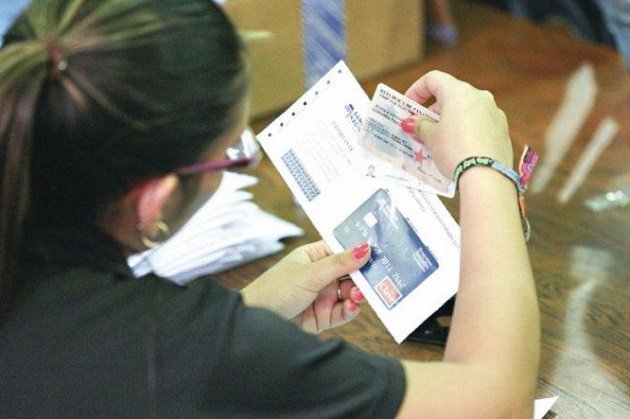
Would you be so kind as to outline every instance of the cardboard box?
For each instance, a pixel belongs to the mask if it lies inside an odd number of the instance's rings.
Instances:
[[[231,0],[224,6],[238,28],[248,31],[264,31],[270,36],[251,40],[248,46],[252,69],[252,117],[256,118],[276,113],[297,99],[306,89],[304,78],[302,46],[301,4],[300,0]],[[422,57],[424,44],[423,2],[404,0],[346,0],[346,32],[348,56],[346,62],[357,78],[363,80],[418,60]]]

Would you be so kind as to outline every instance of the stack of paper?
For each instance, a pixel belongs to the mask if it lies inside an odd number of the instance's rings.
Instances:
[[[219,188],[207,203],[189,220],[187,224],[168,240],[149,250],[129,257],[128,262],[137,278],[152,272],[182,285],[202,275],[214,274],[279,251],[285,247],[280,240],[287,237],[303,235],[303,231],[298,227],[261,210],[252,200],[252,194],[241,189],[257,184],[257,178],[248,175],[226,172]]]

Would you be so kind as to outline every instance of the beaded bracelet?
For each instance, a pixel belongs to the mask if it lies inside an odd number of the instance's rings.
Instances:
[[[459,179],[464,172],[469,169],[478,166],[489,167],[496,170],[509,179],[515,184],[518,194],[518,200],[519,208],[525,239],[528,240],[531,234],[531,227],[526,215],[526,208],[524,196],[532,173],[538,161],[538,154],[530,147],[526,145],[520,158],[518,166],[519,171],[518,174],[512,169],[497,161],[489,157],[470,157],[463,160],[456,167],[453,177],[455,185],[458,185]]]

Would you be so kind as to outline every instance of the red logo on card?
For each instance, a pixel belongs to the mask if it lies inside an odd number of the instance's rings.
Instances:
[[[386,276],[378,283],[375,288],[378,293],[382,299],[388,307],[392,307],[402,296],[402,295],[390,277]]]

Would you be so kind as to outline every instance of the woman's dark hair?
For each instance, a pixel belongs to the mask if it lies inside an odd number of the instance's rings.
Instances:
[[[0,51],[0,170],[1,175],[0,206],[0,309],[6,308],[11,298],[14,266],[18,258],[23,229],[26,223],[53,223],[72,224],[93,222],[106,205],[143,179],[164,174],[199,160],[211,141],[231,128],[236,122],[236,108],[244,99],[247,88],[246,67],[242,43],[234,27],[219,7],[209,0],[35,0],[12,26]]]

